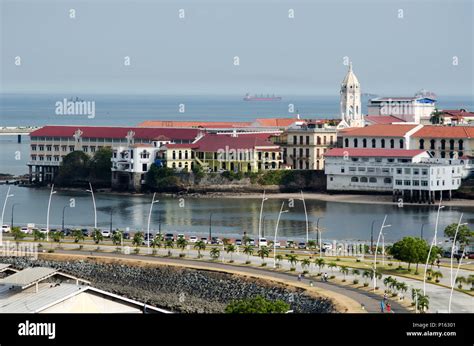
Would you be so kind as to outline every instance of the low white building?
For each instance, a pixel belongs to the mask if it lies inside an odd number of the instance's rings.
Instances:
[[[325,155],[326,159],[325,172],[327,176],[327,191],[357,191],[392,192],[395,200],[401,196],[404,201],[432,202],[444,192],[447,198],[451,198],[451,191],[458,189],[460,185],[464,170],[463,165],[456,160],[448,160],[432,159],[426,150],[386,149],[340,148],[336,148],[328,151]]]
[[[368,116],[393,116],[406,122],[410,122],[418,124],[429,124],[432,113],[435,111],[436,104],[436,100],[431,98],[420,96],[413,97],[380,97],[369,100],[368,109]]]

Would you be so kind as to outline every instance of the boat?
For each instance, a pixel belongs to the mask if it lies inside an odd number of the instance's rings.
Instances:
[[[253,95],[253,96],[248,93],[247,93],[243,99],[245,101],[281,101],[283,97],[272,95],[270,96],[268,93],[266,96],[262,94],[260,95]]]

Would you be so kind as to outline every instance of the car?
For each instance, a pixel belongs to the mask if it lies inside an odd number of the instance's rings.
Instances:
[[[108,230],[101,230],[101,233],[104,238],[110,238],[111,236],[111,232]]]
[[[81,231],[84,237],[88,237],[89,235],[89,230],[87,229],[81,229]]]
[[[451,251],[447,250],[444,250],[442,254],[442,257],[447,258],[451,258]]]
[[[286,247],[288,248],[292,248],[296,245],[295,244],[293,240],[288,240],[286,243]]]
[[[30,231],[30,228],[26,227],[21,227],[21,232],[26,233],[26,234],[30,233],[31,229]]]
[[[131,236],[129,232],[124,232],[123,235],[123,239],[125,239],[129,240]]]
[[[306,249],[306,243],[304,242],[299,242],[298,245],[298,249]]]
[[[259,238],[259,246],[268,246],[268,243],[266,238]]]
[[[194,236],[190,236],[189,238],[189,242],[192,243],[196,243],[198,241],[198,237]]]
[[[251,238],[250,238],[248,242],[250,244],[248,245],[255,246],[255,240]]]
[[[144,233],[144,240],[147,240],[155,238],[153,237],[155,236],[151,233]]]
[[[467,258],[470,259],[474,259],[474,252],[471,252],[467,254]]]
[[[322,246],[323,249],[326,250],[331,250],[332,248],[332,244],[328,243],[324,243]]]
[[[64,229],[63,228],[60,232],[64,234],[64,236],[70,236],[72,234],[72,230],[68,228]]]
[[[223,242],[217,237],[212,237],[211,242],[211,244],[216,245],[220,244],[221,243]]]
[[[203,238],[199,239],[205,244],[209,243],[208,242],[208,238],[201,237]]]
[[[46,228],[42,228],[38,230],[40,231],[38,232],[45,234],[49,233],[48,232]]]
[[[242,240],[240,239],[236,239],[235,241],[235,245],[240,246],[242,245]]]
[[[177,240],[178,239],[182,238],[185,239],[185,235],[183,234],[178,234],[177,236]]]
[[[8,225],[2,225],[1,230],[4,233],[9,233],[11,230],[10,226]]]
[[[275,249],[276,248],[280,248],[281,246],[281,245],[280,241],[276,241],[274,244]]]
[[[164,239],[165,241],[174,240],[174,234],[170,233],[166,233]]]

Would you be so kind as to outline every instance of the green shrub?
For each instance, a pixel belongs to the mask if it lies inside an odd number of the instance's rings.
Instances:
[[[245,264],[247,264],[247,265],[252,263],[250,262],[252,261],[246,261]]]
[[[358,284],[359,282],[359,280],[358,279],[354,279],[353,282],[353,284]]]
[[[364,287],[368,287],[369,284],[368,283],[364,283],[363,285]]]

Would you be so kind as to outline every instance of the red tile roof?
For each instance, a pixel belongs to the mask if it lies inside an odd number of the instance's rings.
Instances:
[[[246,127],[250,126],[251,122],[223,122],[201,121],[184,121],[162,120],[156,120],[151,121],[145,121],[138,124],[139,127],[153,127],[176,128],[225,128]]]
[[[431,126],[425,126],[413,134],[413,137],[418,138],[422,137],[425,138],[474,138],[474,127],[470,126],[435,126],[429,125]]]
[[[413,129],[419,125],[411,124],[376,124],[360,128],[352,128],[345,130],[340,131],[343,136],[360,137],[364,137],[368,136],[375,137],[402,137],[408,132]]]
[[[291,125],[297,121],[303,121],[295,118],[258,118],[254,121],[256,122],[258,126],[271,127],[287,127]]]
[[[157,128],[124,127],[85,126],[46,126],[30,133],[30,137],[72,137],[77,129],[79,129],[83,132],[82,137],[85,138],[125,138],[130,130],[135,131],[135,138],[152,140],[153,139],[186,140],[191,141],[196,138],[200,130],[196,129]]]
[[[427,151],[425,150],[415,150],[393,149],[384,149],[368,148],[370,149],[362,148],[334,148],[324,153],[325,157],[341,157],[345,156],[352,157],[401,157],[399,158],[408,157],[414,157]]]
[[[273,150],[279,150],[279,146],[259,137],[253,136],[249,134],[242,136],[235,137],[228,135],[205,134],[206,135],[193,144],[169,144],[165,146],[170,149],[191,148],[204,152],[216,152],[220,150],[233,149],[237,150],[248,149],[254,150],[258,147],[268,147],[262,150],[272,151]]]
[[[366,115],[365,120],[375,124],[390,124],[396,122],[405,122],[405,121],[394,116],[367,116]]]

